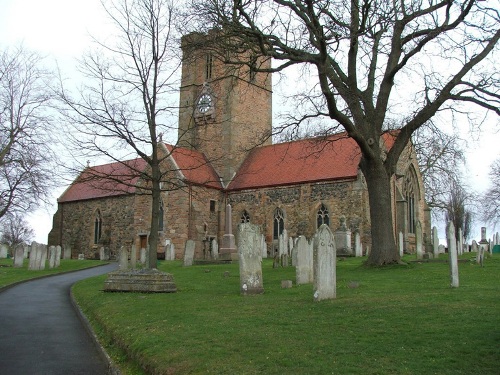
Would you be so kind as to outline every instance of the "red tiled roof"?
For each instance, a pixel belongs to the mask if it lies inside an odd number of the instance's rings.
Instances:
[[[333,180],[356,179],[361,155],[360,151],[355,141],[342,133],[323,139],[316,138],[278,144],[257,148],[252,151],[243,163],[229,186],[227,190],[237,190],[257,188]]]
[[[146,166],[146,162],[141,158],[131,160],[122,162],[116,162],[93,167],[89,167],[84,170],[61,196],[57,202],[66,202],[84,200],[129,194],[135,192],[135,185],[139,177],[140,173]]]
[[[175,147],[166,143],[165,145],[168,151],[171,155],[178,167],[179,173],[180,171],[188,182],[195,184],[218,189],[222,189],[221,180],[210,163],[209,163],[204,154],[198,151],[180,147]]]

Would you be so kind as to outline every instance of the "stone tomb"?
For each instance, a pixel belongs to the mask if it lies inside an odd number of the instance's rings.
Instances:
[[[109,292],[130,292],[153,293],[171,293],[177,291],[175,283],[172,275],[167,273],[162,272],[156,269],[145,269],[135,270],[130,269],[126,270],[120,270],[108,273],[107,279],[104,283],[104,291]]]
[[[262,265],[261,261],[262,257],[261,250],[261,235],[260,228],[256,225],[249,223],[243,223],[238,225],[238,249],[239,261],[240,283],[240,291],[242,295],[256,294],[260,294],[264,292],[262,273]]]

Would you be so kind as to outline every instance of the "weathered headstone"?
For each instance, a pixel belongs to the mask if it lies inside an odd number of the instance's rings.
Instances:
[[[481,227],[481,240],[478,245],[478,262],[482,267],[484,264],[484,253],[489,251],[489,243],[486,237],[486,227]]]
[[[85,255],[83,253],[79,253],[78,256],[78,260],[85,260]]]
[[[56,253],[55,246],[50,246],[49,249],[49,268],[51,269],[55,267],[55,263]]]
[[[184,266],[192,266],[193,264],[195,248],[195,242],[192,240],[187,240],[185,244],[184,259]]]
[[[0,259],[4,259],[8,257],[8,246],[5,244],[0,244]]]
[[[476,241],[474,240],[472,240],[471,248],[471,252],[477,252],[478,250],[478,245]]]
[[[243,223],[238,225],[238,245],[239,261],[240,283],[240,291],[242,295],[255,294],[259,294],[264,292],[262,273],[261,252],[261,237],[260,228],[256,225],[249,223]]]
[[[101,247],[100,250],[99,255],[100,253],[100,260],[105,261],[109,260],[110,258],[109,250],[107,248],[103,247]]]
[[[64,259],[71,259],[72,255],[71,246],[69,245],[64,245]]]
[[[261,250],[262,258],[267,258],[267,245],[265,240],[265,236],[263,234],[261,237]]]
[[[356,231],[354,235],[354,252],[356,257],[361,257],[362,255],[362,251],[361,240],[359,231]]]
[[[416,224],[415,234],[416,244],[416,251],[417,259],[423,259],[423,238],[422,227],[420,221],[418,220]]]
[[[311,283],[314,281],[313,276],[313,249],[310,245],[305,236],[299,236],[298,240],[295,246],[297,256],[296,275],[296,284],[299,285]]]
[[[319,228],[315,238],[314,247],[314,300],[317,301],[336,298],[336,246],[334,237],[331,231],[327,225],[323,224]]]
[[[447,225],[446,230],[448,249],[449,257],[450,271],[451,287],[459,287],[458,261],[458,258],[456,246],[455,229],[453,223],[449,222]]]
[[[293,237],[289,237],[288,242],[288,253],[291,258],[292,254],[292,253],[294,245],[294,241]]]
[[[130,268],[134,270],[136,269],[137,265],[137,248],[134,243],[132,246],[130,246]]]
[[[147,249],[143,248],[141,248],[140,251],[140,263],[143,265],[145,265],[147,261]]]
[[[458,230],[458,236],[457,251],[458,255],[462,255],[463,253],[463,232],[461,226]]]
[[[432,229],[432,241],[434,257],[436,260],[439,256],[439,240],[437,227],[434,226]]]
[[[15,268],[19,268],[23,267],[24,255],[24,248],[22,245],[18,245],[14,250],[14,266]]]
[[[337,254],[342,255],[352,255],[351,240],[351,231],[347,228],[345,216],[341,216],[339,220],[340,220],[340,224],[339,228],[335,232],[335,236],[334,236]]]
[[[213,238],[211,242],[212,252],[212,256],[214,260],[218,260],[219,256],[219,248],[218,243],[216,238]]]
[[[39,266],[39,270],[44,270],[46,265],[47,255],[47,246],[42,244],[38,244],[38,245],[40,249],[41,256]]]
[[[128,250],[123,246],[121,246],[119,253],[119,269],[123,271],[123,270],[127,270],[129,268],[128,257]]]
[[[444,254],[446,251],[446,247],[444,245],[440,244],[439,246],[438,244],[438,253],[440,254]]]
[[[225,226],[225,233],[223,236],[221,245],[219,249],[219,258],[223,260],[232,260],[237,256],[237,252],[234,235],[232,233],[232,209],[230,204],[226,205]]]
[[[55,266],[56,268],[60,266],[61,256],[62,249],[61,246],[57,245],[56,247],[56,251]]]

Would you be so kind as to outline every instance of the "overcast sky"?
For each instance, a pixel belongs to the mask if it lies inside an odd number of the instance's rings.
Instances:
[[[107,21],[99,0],[0,0],[0,48],[22,44],[28,49],[37,51],[46,56],[48,61],[53,62],[57,61],[64,73],[70,74],[75,65],[75,59],[81,56],[90,43],[89,34],[102,37]],[[466,177],[469,185],[477,191],[484,191],[488,185],[488,174],[491,163],[500,156],[500,127],[498,119],[490,115],[491,119],[477,140],[466,135],[467,126],[464,126],[464,136],[467,140],[467,166]],[[52,225],[52,217],[56,209],[55,199],[62,191],[55,192],[54,205],[46,210],[39,211],[29,219],[36,231],[36,241],[46,243],[48,234]],[[479,229],[474,231],[476,238],[479,234]]]

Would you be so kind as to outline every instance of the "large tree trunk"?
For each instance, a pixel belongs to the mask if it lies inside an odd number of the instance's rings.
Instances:
[[[400,262],[400,258],[395,241],[393,230],[392,205],[391,198],[390,178],[387,173],[381,160],[368,160],[364,159],[361,164],[362,168],[368,187],[370,212],[371,228],[372,248],[367,261],[367,265],[379,265],[392,264]]]

